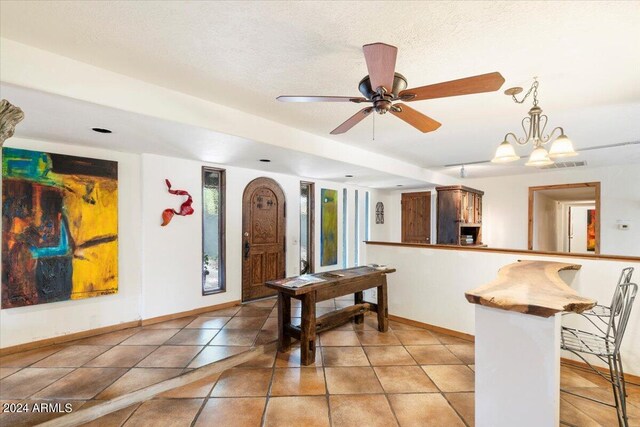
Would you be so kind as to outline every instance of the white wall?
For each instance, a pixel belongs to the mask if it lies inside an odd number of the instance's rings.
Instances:
[[[557,205],[556,201],[545,195],[538,193],[534,195],[534,201],[533,212],[534,216],[533,243],[533,249],[541,251],[557,251],[557,233],[558,229],[557,225],[559,218],[557,218]]]
[[[119,182],[118,189],[118,233],[119,237],[118,258],[119,292],[115,294],[86,299],[65,301],[39,305],[0,310],[0,322],[1,326],[0,347],[5,347],[80,331],[108,326],[140,319],[142,280],[141,253],[142,247],[142,237],[140,232],[142,224],[141,206],[140,155],[16,138],[12,138],[6,141],[6,146],[25,149],[36,150],[117,161]]]
[[[354,191],[359,190],[359,211],[364,216],[364,193],[370,191],[370,202],[375,206],[378,190],[261,171],[148,154],[131,154],[41,141],[11,138],[6,146],[119,161],[119,290],[117,294],[86,299],[0,310],[1,329],[0,348],[135,320],[152,318],[241,299],[242,264],[242,197],[244,189],[251,180],[264,176],[272,178],[282,186],[287,203],[286,230],[287,249],[286,268],[288,276],[299,275],[300,202],[299,185],[301,180],[316,182],[315,259],[316,271],[326,271],[341,268],[342,234],[342,188],[348,188],[350,213],[348,226],[349,266],[353,266],[354,226]],[[202,226],[201,166],[217,167],[226,170],[226,292],[205,296],[201,293]],[[320,192],[323,187],[338,190],[338,264],[320,268]],[[186,217],[175,216],[168,226],[161,228],[161,212],[168,207],[177,208],[184,199],[168,194],[164,179],[170,179],[174,189],[189,190],[194,200],[194,215]],[[375,227],[375,211],[370,208],[371,234],[373,240],[385,239],[386,235]],[[361,258],[364,261],[364,221],[360,218]]]
[[[521,260],[540,260],[579,264],[582,270],[561,272],[561,277],[580,295],[593,298],[606,306],[610,303],[621,269],[630,266],[635,267],[634,283],[640,281],[640,262],[629,262],[563,257],[555,257],[462,250],[449,250],[376,245],[367,245],[367,261],[391,266],[398,270],[388,276],[389,290],[389,313],[395,315],[469,334],[475,334],[474,305],[466,301],[464,293],[494,280],[500,267]],[[622,347],[625,372],[640,376],[640,299],[632,312]],[[578,326],[576,319],[564,319],[570,326]]]

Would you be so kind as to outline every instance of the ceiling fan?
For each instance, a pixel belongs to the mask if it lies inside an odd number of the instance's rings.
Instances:
[[[407,89],[407,81],[405,77],[395,71],[397,48],[383,43],[375,43],[362,46],[369,74],[360,81],[358,88],[364,97],[334,96],[278,96],[278,100],[284,102],[337,102],[372,103],[373,105],[362,109],[331,132],[331,134],[341,134],[346,132],[374,111],[380,114],[391,113],[424,133],[433,131],[441,127],[440,123],[402,103],[392,103],[397,100],[407,102],[495,91],[503,85],[504,79],[500,73],[496,72],[415,88]]]

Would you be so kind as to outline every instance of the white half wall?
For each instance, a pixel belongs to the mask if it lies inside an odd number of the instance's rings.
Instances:
[[[640,281],[640,262],[631,262],[564,257],[556,257],[463,250],[452,250],[376,245],[369,244],[366,249],[368,262],[388,265],[398,270],[388,276],[389,290],[389,313],[421,322],[469,334],[475,334],[474,304],[468,303],[464,295],[465,291],[474,289],[495,279],[499,268],[519,260],[543,260],[578,264],[582,266],[579,271],[564,271],[559,274],[580,295],[596,299],[600,303],[609,305],[621,270],[626,267],[635,267],[634,282]],[[625,372],[640,376],[640,301],[636,301],[636,306],[632,312],[622,346],[622,353]],[[562,319],[567,325],[578,327],[587,327],[577,315]],[[569,353],[563,352],[563,357],[569,357]]]

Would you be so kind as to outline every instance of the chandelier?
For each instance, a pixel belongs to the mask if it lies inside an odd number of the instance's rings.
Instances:
[[[521,87],[508,88],[504,93],[512,97],[514,102],[521,104],[533,93],[533,106],[521,123],[525,136],[519,139],[513,132],[507,133],[497,149],[494,157],[491,161],[495,163],[505,163],[515,161],[520,158],[516,153],[514,147],[509,141],[509,136],[517,145],[524,146],[531,142],[533,149],[525,166],[543,166],[553,164],[555,158],[575,156],[579,154],[574,149],[571,140],[566,136],[562,127],[556,127],[546,136],[545,131],[548,119],[546,115],[542,114],[542,110],[538,105],[538,89],[539,83],[535,77],[534,82],[529,90],[520,101],[515,96],[523,91]],[[544,147],[551,142],[549,152]]]

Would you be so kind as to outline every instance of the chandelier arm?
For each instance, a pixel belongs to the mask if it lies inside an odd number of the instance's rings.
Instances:
[[[549,142],[551,138],[551,134],[545,136],[544,134],[548,121],[548,117],[545,115],[540,115],[539,128],[539,138],[543,145]],[[544,119],[544,123],[540,128],[540,123],[542,119]]]
[[[558,137],[564,135],[564,130],[562,127],[558,126],[552,130],[548,136],[547,142],[548,141],[549,141],[553,138],[556,131],[559,131],[560,133],[558,136]]]
[[[521,141],[521,139],[517,137],[514,133],[510,132],[506,134],[504,138],[504,141],[508,141],[508,137],[511,136],[514,142],[519,145],[524,145]]]
[[[517,142],[520,145],[526,145],[531,138],[532,134],[532,129],[533,123],[530,117],[526,117],[525,116],[521,122],[521,125],[525,135],[525,137],[523,138],[518,139]]]

